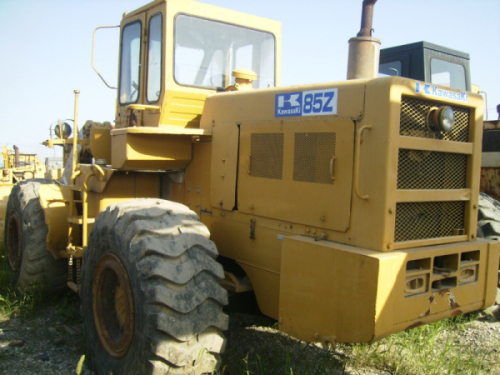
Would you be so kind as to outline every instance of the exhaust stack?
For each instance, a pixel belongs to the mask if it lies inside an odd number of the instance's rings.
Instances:
[[[20,166],[19,153],[19,149],[18,147],[14,145],[15,156],[14,160],[14,164],[15,168],[19,168]]]
[[[362,12],[361,28],[357,35],[349,40],[349,47],[348,64],[347,79],[369,79],[377,77],[379,66],[380,50],[381,40],[372,37],[373,12],[374,6],[377,0],[364,0]]]

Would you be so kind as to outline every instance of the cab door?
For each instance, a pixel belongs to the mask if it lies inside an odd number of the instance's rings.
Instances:
[[[163,60],[164,6],[160,5],[141,14],[128,18],[122,26],[121,34],[119,76],[118,101],[116,124],[118,128],[140,126],[158,126],[163,87]]]

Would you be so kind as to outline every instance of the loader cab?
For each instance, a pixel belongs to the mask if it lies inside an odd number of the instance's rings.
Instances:
[[[255,89],[273,87],[280,85],[280,60],[281,24],[277,22],[188,0],[157,0],[129,14],[125,14],[120,26],[121,30],[116,128],[142,126],[153,127],[174,125],[189,128],[198,128],[205,98],[210,94],[223,90],[234,83],[233,70],[243,68],[252,70],[258,75],[251,85]]]
[[[463,91],[471,91],[469,54],[423,41],[415,43],[388,48],[381,49],[380,54],[379,76],[400,76],[422,81]]]

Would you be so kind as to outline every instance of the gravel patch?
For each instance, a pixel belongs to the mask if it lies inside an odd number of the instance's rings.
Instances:
[[[75,374],[77,365],[85,350],[85,342],[81,325],[70,325],[61,323],[55,308],[50,306],[44,306],[36,313],[36,317],[22,320],[15,317],[0,322],[0,374],[15,374],[19,375],[46,374]],[[95,374],[84,367],[81,373],[82,375]]]

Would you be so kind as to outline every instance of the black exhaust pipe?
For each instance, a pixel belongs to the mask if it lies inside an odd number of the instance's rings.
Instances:
[[[373,29],[372,27],[373,23],[373,18],[374,6],[377,0],[364,0],[363,3],[362,15],[361,24],[361,28],[356,37],[371,37]]]

